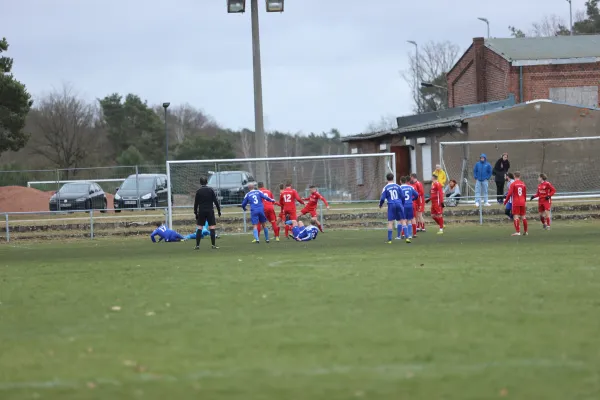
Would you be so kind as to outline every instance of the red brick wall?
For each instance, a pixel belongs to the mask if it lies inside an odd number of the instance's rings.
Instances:
[[[475,38],[472,45],[447,75],[449,107],[454,107],[485,102],[504,100],[512,92],[517,102],[521,102],[539,99],[549,99],[549,88],[591,86],[600,86],[600,63],[533,66],[523,67],[523,80],[524,98],[520,100],[519,67],[511,67],[508,61],[498,54],[485,47],[483,38]]]

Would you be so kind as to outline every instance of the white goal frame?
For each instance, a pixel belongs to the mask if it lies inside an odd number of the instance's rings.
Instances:
[[[235,163],[262,162],[295,161],[318,160],[353,159],[367,158],[372,157],[382,158],[391,157],[391,165],[386,166],[396,177],[396,154],[391,152],[384,153],[354,154],[332,155],[311,156],[291,157],[244,158],[224,159],[196,160],[182,160],[166,161],[166,167],[168,194],[168,202],[167,217],[168,225],[171,229],[173,225],[172,181],[171,176],[171,165],[178,164],[202,164]]]
[[[447,141],[439,143],[439,153],[440,163],[443,169],[447,172],[444,159],[444,146],[475,145],[492,145],[499,144],[540,143],[564,142],[593,140],[600,140],[600,136],[586,136],[584,137],[569,137],[559,138],[525,139],[503,140],[466,141]],[[555,199],[579,199],[600,198],[600,193],[590,193],[588,194],[565,194],[552,197]],[[448,174],[448,179],[452,178]]]

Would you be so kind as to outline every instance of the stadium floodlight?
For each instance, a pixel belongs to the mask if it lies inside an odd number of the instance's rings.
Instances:
[[[284,0],[266,0],[266,8],[267,12],[283,12],[284,10]]]
[[[227,0],[227,12],[230,13],[244,13],[245,11],[245,0]]]

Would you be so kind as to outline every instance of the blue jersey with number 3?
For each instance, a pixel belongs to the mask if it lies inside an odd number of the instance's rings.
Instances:
[[[256,214],[264,213],[263,199],[268,200],[266,201],[274,202],[274,200],[270,198],[262,192],[258,190],[253,190],[248,192],[244,198],[242,204],[242,209],[245,210],[247,205],[250,204],[251,213]]]

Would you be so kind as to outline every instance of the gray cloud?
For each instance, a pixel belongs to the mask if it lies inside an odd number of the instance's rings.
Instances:
[[[253,127],[252,59],[250,35],[250,15],[227,15],[224,0],[174,0],[170,2],[153,0],[54,0],[0,0],[2,35],[7,37],[11,46],[9,55],[15,58],[14,73],[36,96],[68,81],[90,100],[112,92],[137,93],[151,103],[189,103],[203,108],[225,126],[233,128]],[[450,2],[439,0],[409,3],[397,0],[286,0],[286,13],[268,15],[260,5],[265,116],[268,130],[316,132],[337,128],[344,134],[357,133],[382,115],[402,115],[410,112],[410,92],[397,71],[407,68],[407,53],[413,49],[405,41],[451,40],[466,49],[474,37],[486,34],[485,24],[475,19],[481,15],[490,19],[493,36],[508,37],[508,24],[525,28],[545,14],[558,14],[568,20],[568,4],[560,0],[507,0],[503,3],[468,0]],[[574,8],[583,8],[585,0],[573,0]]]

